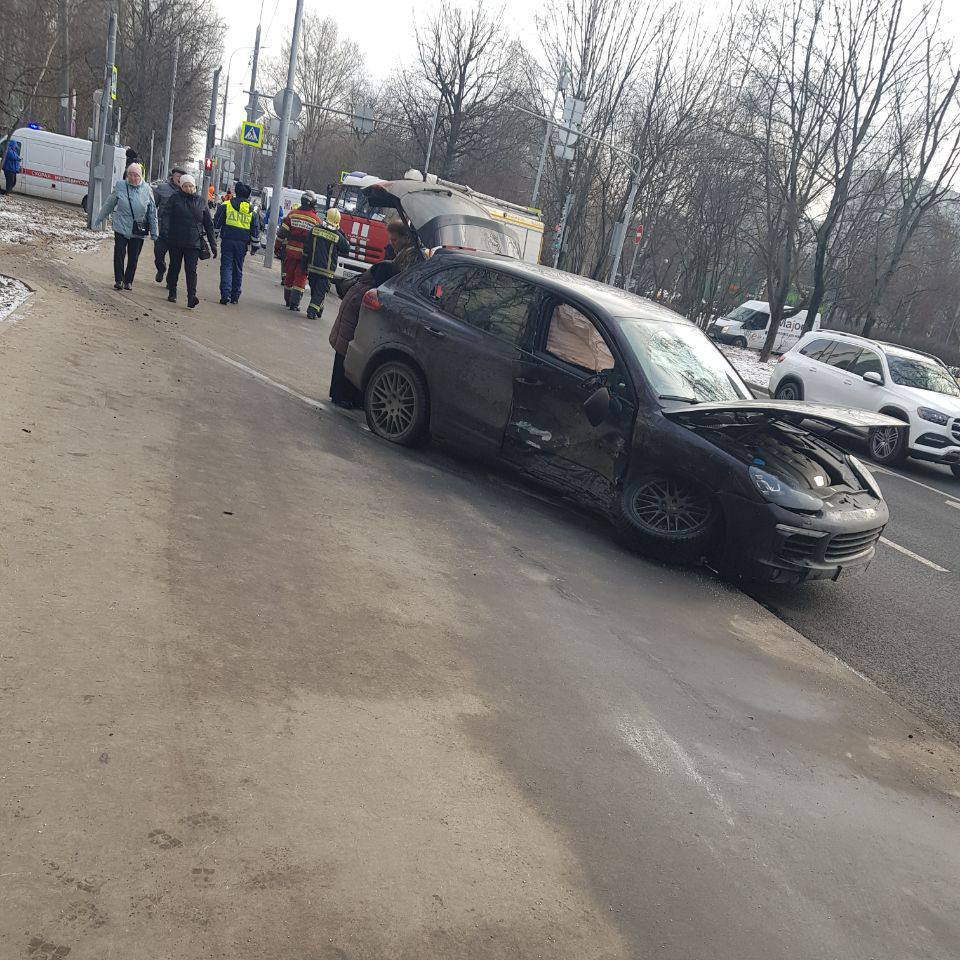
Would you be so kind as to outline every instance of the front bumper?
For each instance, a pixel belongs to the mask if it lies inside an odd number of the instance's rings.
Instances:
[[[960,417],[948,425],[941,427],[933,425],[911,440],[909,448],[909,455],[914,458],[942,464],[949,464],[960,463]]]
[[[837,580],[862,573],[873,560],[876,545],[889,518],[886,503],[869,498],[875,506],[853,506],[848,509],[827,509],[822,515],[813,517],[795,513],[770,503],[758,502],[734,495],[721,496],[727,531],[723,564],[747,579],[786,584],[825,579]]]

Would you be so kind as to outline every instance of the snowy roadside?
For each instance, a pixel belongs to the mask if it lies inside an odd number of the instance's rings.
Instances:
[[[27,300],[31,293],[28,287],[18,280],[0,274],[0,324],[16,322],[16,317],[12,316],[17,309]]]
[[[84,251],[98,246],[107,234],[100,232],[92,232],[86,229],[86,216],[79,207],[55,201],[36,200],[17,195],[0,198],[0,244],[27,245],[40,243],[55,244],[59,247],[74,251]]]
[[[777,360],[772,359],[766,363],[760,363],[759,352],[723,344],[717,344],[721,350],[742,377],[750,386],[762,388],[765,392]]]

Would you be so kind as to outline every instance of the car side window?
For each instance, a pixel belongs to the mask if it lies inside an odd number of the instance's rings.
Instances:
[[[883,376],[883,371],[881,362],[879,356],[871,350],[863,349],[858,357],[850,368],[850,372],[858,376],[862,376],[868,372],[872,372]]]
[[[824,356],[828,353],[833,341],[820,338],[811,341],[799,349],[799,353],[807,357],[812,360],[823,360]]]
[[[420,295],[450,314],[455,315],[455,307],[459,293],[463,286],[467,271],[465,267],[449,267],[442,270],[433,272],[423,279],[418,288]]]
[[[591,374],[613,369],[616,364],[615,359],[599,331],[591,319],[570,304],[559,302],[552,307],[545,342],[545,350],[548,354],[573,365]]]
[[[829,365],[837,367],[844,370],[849,370],[852,365],[857,359],[861,351],[858,346],[837,341],[834,346],[833,350],[825,360]]]
[[[525,333],[531,305],[537,299],[537,289],[533,284],[499,271],[476,268],[466,269],[450,313],[469,325],[514,343],[519,343]]]

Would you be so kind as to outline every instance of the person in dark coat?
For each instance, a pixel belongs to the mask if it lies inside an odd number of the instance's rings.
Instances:
[[[172,167],[167,180],[159,184],[154,190],[154,195],[158,218],[160,218],[164,203],[180,191],[180,178],[186,171],[178,167]],[[162,283],[166,274],[166,257],[167,247],[162,232],[154,243],[154,256],[156,271],[156,282]]]
[[[326,294],[336,273],[339,256],[349,254],[349,243],[339,228],[341,217],[340,210],[333,208],[326,210],[324,223],[313,229],[306,245],[306,258],[309,288],[311,292],[310,303],[307,310],[307,319],[316,319],[321,317]]]
[[[1,193],[8,194],[12,192],[16,185],[18,175],[22,167],[19,144],[15,141],[11,140],[8,144],[4,155],[3,170],[5,181],[5,188]]]
[[[206,239],[213,257],[217,256],[216,238],[211,217],[205,203],[196,193],[196,180],[190,175],[182,175],[180,182],[180,192],[172,196],[164,205],[161,215],[161,233],[166,239],[171,262],[167,273],[168,300],[176,303],[179,274],[182,265],[186,276],[188,307],[193,309],[199,302],[197,295],[197,264]]]
[[[220,287],[220,304],[238,304],[241,290],[244,261],[249,245],[259,243],[259,222],[249,202],[251,191],[249,186],[238,181],[235,186],[235,193],[218,207],[214,220],[214,228],[219,231],[221,240]]]
[[[422,258],[412,228],[398,219],[390,222],[387,227],[388,233],[395,255],[393,259],[375,264],[357,278],[344,294],[340,309],[329,336],[329,342],[335,351],[329,397],[335,405],[350,409],[360,405],[363,393],[346,378],[344,370],[344,359],[348,348],[356,333],[363,298],[367,291],[378,286],[407,269]]]

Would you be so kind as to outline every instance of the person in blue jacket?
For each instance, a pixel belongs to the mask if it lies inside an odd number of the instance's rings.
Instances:
[[[214,228],[220,231],[220,304],[237,304],[241,293],[244,260],[248,248],[259,244],[260,216],[252,209],[249,200],[252,191],[249,186],[239,181],[235,185],[234,195],[218,207],[214,220]]]
[[[95,218],[93,226],[98,229],[107,216],[112,214],[112,225],[114,232],[114,257],[115,289],[131,290],[144,238],[149,235],[156,241],[158,236],[158,225],[157,210],[152,189],[143,181],[143,170],[139,163],[134,162],[128,166],[124,179],[117,181],[113,191]]]
[[[5,181],[5,189],[0,192],[6,194],[11,193],[15,187],[17,180],[17,176],[21,170],[22,165],[21,160],[19,143],[12,140],[8,143],[4,157],[3,170]]]

